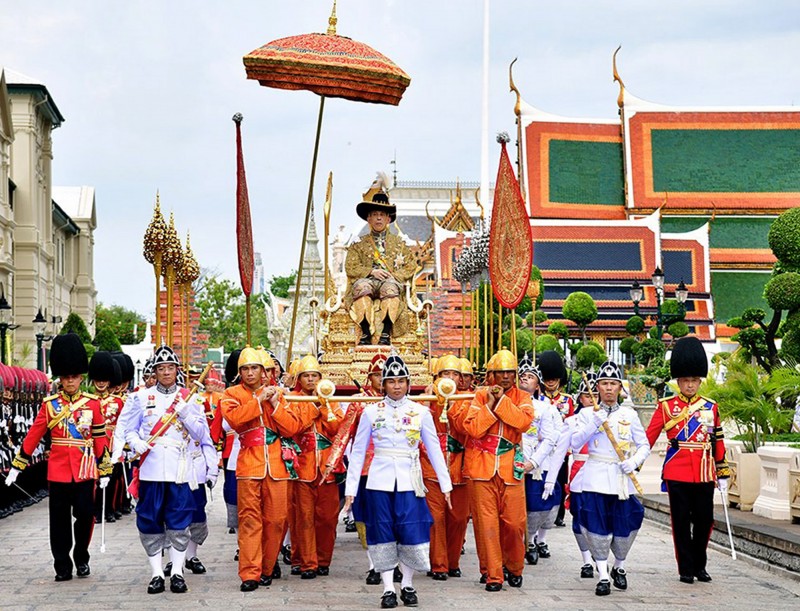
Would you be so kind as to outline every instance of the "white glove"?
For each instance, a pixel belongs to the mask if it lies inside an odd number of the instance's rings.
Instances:
[[[104,489],[108,486],[110,479],[111,478],[107,476],[103,476],[99,478],[99,485],[100,489]]]
[[[553,494],[555,483],[553,482],[545,482],[543,490],[542,499],[546,500]]]
[[[605,409],[600,409],[593,412],[593,419],[598,428],[602,426],[606,422],[608,418],[608,413]]]
[[[206,486],[207,486],[210,491],[211,488],[212,490],[215,485],[217,481],[218,476],[216,475],[211,475],[207,476]]]
[[[15,468],[11,468],[9,472],[6,477],[5,482],[6,486],[10,486],[14,484],[19,475],[20,472],[21,471]]]
[[[179,416],[182,416],[184,411],[187,409],[188,403],[187,403],[183,401],[180,401],[176,404],[174,412]]]
[[[633,473],[637,466],[633,458],[630,458],[625,460],[620,463],[620,468],[624,474],[628,474]]]
[[[729,479],[727,478],[722,478],[717,481],[717,486],[722,493],[726,493],[728,491],[729,483]]]
[[[150,450],[151,448],[147,443],[139,438],[135,438],[127,443],[129,446],[136,454],[141,455]]]

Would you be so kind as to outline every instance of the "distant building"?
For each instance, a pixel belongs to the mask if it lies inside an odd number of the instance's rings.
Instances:
[[[255,294],[261,294],[265,292],[265,279],[264,268],[261,253],[259,252],[254,252],[254,269],[252,293]]]
[[[96,228],[95,193],[92,187],[53,187],[52,182],[52,132],[65,120],[45,85],[35,79],[0,67],[0,281],[11,309],[12,322],[20,326],[8,336],[11,357],[26,366],[36,366],[36,341],[32,322],[40,310],[50,323],[46,331],[48,335],[58,331],[58,321],[64,321],[71,311],[81,316],[93,335],[96,298],[93,269],[93,233]]]

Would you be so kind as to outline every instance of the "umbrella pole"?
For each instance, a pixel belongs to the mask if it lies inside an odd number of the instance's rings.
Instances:
[[[321,95],[314,150],[313,155],[306,210],[298,269],[296,277],[296,283],[291,325],[287,356],[287,363],[291,362],[299,299],[307,234],[313,197],[313,190],[319,145],[325,97]]]

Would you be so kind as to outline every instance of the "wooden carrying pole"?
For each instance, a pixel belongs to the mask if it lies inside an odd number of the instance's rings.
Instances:
[[[606,434],[620,461],[626,460],[626,456],[619,446],[607,421],[605,421],[601,427]],[[634,472],[628,474],[638,494],[643,495],[644,493]],[[601,409],[594,392],[590,392],[595,412]],[[581,374],[586,388],[591,389],[592,387],[584,371]]]

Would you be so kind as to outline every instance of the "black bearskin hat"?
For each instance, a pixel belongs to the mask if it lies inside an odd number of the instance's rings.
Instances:
[[[225,365],[225,376],[228,386],[233,385],[239,374],[238,365],[239,357],[242,349],[236,349],[230,353]]]
[[[110,381],[110,386],[118,386],[126,380],[124,380],[120,365],[118,361],[112,357],[111,362],[113,370],[112,377]]]
[[[539,370],[541,371],[542,381],[546,380],[559,379],[563,387],[567,382],[567,372],[566,367],[562,358],[555,350],[549,350],[541,353],[538,358]]]
[[[132,374],[128,378],[128,365],[127,361],[126,356],[123,352],[119,351],[115,351],[110,353],[111,356],[119,367],[121,378],[120,383],[123,382],[132,380],[133,376],[133,372],[129,372]]]
[[[114,359],[108,351],[96,351],[89,362],[88,369],[88,378],[93,381],[107,382],[111,383],[114,376]]]
[[[88,357],[84,346],[77,334],[71,333],[63,335],[59,335],[54,338],[51,346],[50,355],[50,367],[54,377],[74,375],[87,373],[89,367],[88,362]]]
[[[700,340],[692,336],[680,338],[673,347],[670,363],[670,371],[672,378],[691,377],[706,377],[708,374],[708,363],[705,350]]]

